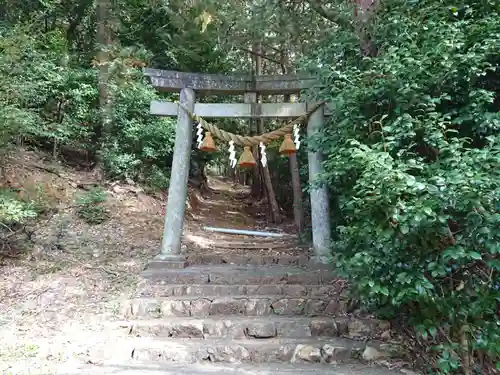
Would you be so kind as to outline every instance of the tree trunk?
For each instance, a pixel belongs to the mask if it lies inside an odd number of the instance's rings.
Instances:
[[[237,181],[237,173],[235,168],[229,167],[232,180],[233,184],[237,183],[238,179]]]
[[[110,8],[111,8],[110,0],[98,0],[97,9],[98,26],[97,35],[98,48],[97,59],[99,66],[99,105],[101,113],[101,132],[100,136],[101,140],[101,148],[103,147],[106,141],[106,137],[109,133],[112,125],[111,110],[111,104],[108,81],[109,81],[109,73],[108,62],[109,56],[108,49],[111,43],[111,39],[109,25]]]
[[[275,223],[280,223],[281,219],[280,210],[272,184],[271,178],[268,167],[267,165],[264,167],[261,166],[262,169],[263,183],[267,192],[268,202],[270,208],[272,220]],[[262,74],[262,58],[259,56],[262,55],[262,49],[260,45],[259,47],[255,47],[258,49],[259,55],[255,55],[255,69],[256,75]],[[264,121],[262,118],[257,120],[257,133],[260,134],[264,133]],[[262,96],[258,94],[257,102],[262,102]],[[260,157],[257,159],[260,164]],[[261,153],[258,149],[258,155]]]
[[[268,201],[270,208],[272,220],[276,224],[281,222],[281,218],[279,206],[276,198],[274,190],[272,184],[270,173],[267,166],[262,168],[263,175],[264,185],[267,191]],[[263,133],[262,128],[263,130],[263,119],[258,119],[259,129],[259,133]]]
[[[292,183],[293,197],[293,205],[294,219],[297,231],[300,235],[304,232],[305,223],[304,215],[303,198],[301,184],[297,156],[298,155],[294,154],[289,157],[289,163]]]
[[[257,162],[254,168],[253,168],[251,192],[251,197],[257,200],[262,199],[263,187],[262,189],[263,182],[261,178],[261,163]],[[256,57],[259,51],[259,48],[257,44],[253,44],[252,49],[252,57],[255,61],[254,68],[252,71],[252,75],[261,74],[262,68],[261,64],[261,60]],[[259,134],[258,129],[257,120],[251,118],[250,123],[250,135]],[[254,103],[258,100],[255,93],[250,93],[245,95],[245,103]],[[259,160],[259,147],[253,147],[252,152],[255,160]]]
[[[251,197],[257,200],[262,199],[262,183],[260,170],[262,166],[258,161],[252,171]],[[256,161],[260,160],[259,159],[259,151],[258,147],[253,147],[252,153]],[[255,121],[250,119],[251,123]]]
[[[190,185],[198,190],[202,195],[204,197],[206,193],[210,193],[210,189],[208,185],[208,180],[205,172],[206,160],[199,158],[197,159],[191,156],[190,161],[189,181]]]
[[[298,161],[296,153],[289,156],[289,164],[292,184],[293,200],[293,207],[294,219],[296,227],[298,234],[302,234],[304,231],[305,224],[305,219],[303,201],[303,197],[301,185]],[[281,58],[281,66],[282,74],[287,74],[287,67],[288,57],[286,53],[287,52],[283,52]],[[284,102],[291,102],[291,97],[288,93],[288,95],[284,95]],[[282,50],[285,51],[284,47]]]
[[[379,2],[375,0],[355,0],[354,16],[356,23],[356,32],[360,41],[360,45],[361,51],[364,56],[369,56],[373,57],[377,55],[378,52],[374,42],[371,37],[371,34],[369,28],[372,18],[374,12]]]

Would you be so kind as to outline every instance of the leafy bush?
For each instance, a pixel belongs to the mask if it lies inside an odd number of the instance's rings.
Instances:
[[[82,196],[77,199],[77,212],[79,217],[89,224],[100,224],[104,222],[109,218],[109,213],[105,206],[104,208],[103,204],[106,200],[107,196],[105,191],[101,187],[96,187],[91,189],[88,193]]]
[[[147,171],[147,177],[145,180],[146,185],[150,187],[154,190],[158,190],[160,191],[168,189],[170,181],[169,177],[164,170],[154,165]]]
[[[500,12],[493,1],[460,5],[450,1],[396,1],[382,2],[371,32],[379,56],[371,58],[359,56],[359,41],[353,33],[339,31],[326,40],[311,61],[327,84],[320,96],[337,104],[336,112],[323,137],[315,143],[329,155],[325,163],[325,179],[339,199],[341,223],[338,240],[334,245],[335,264],[350,281],[355,294],[362,297],[365,305],[415,328],[417,342],[428,349],[434,359],[426,362],[430,370],[446,373],[463,368],[480,372],[488,366],[499,366],[500,334],[498,311],[500,300],[500,96],[499,48],[500,44]]]
[[[39,215],[35,202],[27,200],[20,199],[16,190],[2,188],[0,191],[0,238],[1,248],[0,253],[14,249],[19,250],[26,244],[29,237],[22,236],[27,233],[24,226],[32,219],[36,219]]]
[[[0,192],[0,221],[5,227],[9,227],[19,223],[23,223],[30,219],[37,217],[38,215],[35,205],[31,202],[26,202],[17,198],[15,192],[9,189],[2,189]]]
[[[135,79],[128,82],[126,86],[119,87],[114,95],[114,99],[112,111],[113,127],[107,136],[105,146],[101,152],[105,168],[110,176],[116,178],[129,178],[143,182],[150,178],[147,174],[150,169],[154,173],[160,168],[166,171],[165,160],[173,151],[175,120],[170,118],[163,118],[149,115],[149,109],[150,101],[157,98],[153,88],[143,83],[136,73]]]

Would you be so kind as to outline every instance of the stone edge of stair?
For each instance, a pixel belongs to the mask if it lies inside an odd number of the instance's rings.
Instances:
[[[280,265],[303,266],[309,265],[310,259],[309,255],[277,255],[279,256],[271,255],[249,255],[227,254],[187,254],[186,261],[188,266],[204,264],[215,265],[227,264],[246,265]]]
[[[270,340],[198,339],[181,340],[175,339],[154,339],[150,338],[146,339],[127,339],[131,358],[146,361],[194,363],[205,362],[256,363],[335,363],[361,359],[370,360],[389,358],[394,355],[389,352],[384,352],[380,345],[372,342],[368,343],[364,342],[338,338],[326,339],[292,339]],[[370,357],[364,356],[368,349]]]
[[[345,305],[336,299],[313,297],[300,298],[283,296],[266,296],[262,295],[256,296],[226,296],[222,297],[216,296],[194,297],[139,298],[122,301],[120,305],[120,311],[122,316],[156,318],[169,316],[186,317],[197,317],[238,315],[253,316],[282,315],[333,316],[345,313]]]
[[[222,318],[218,317],[196,318],[176,318],[144,320],[137,320],[113,322],[112,326],[125,330],[128,334],[140,337],[187,338],[221,338],[244,339],[291,338],[330,337],[338,337],[348,333],[348,318],[316,318],[294,317],[250,317],[233,316]]]
[[[139,332],[158,336],[179,337],[184,338],[189,337],[204,338],[208,336],[217,337],[225,336],[233,338],[254,337],[259,338],[282,337],[300,338],[307,337],[346,337],[350,339],[363,339],[367,337],[387,341],[391,339],[391,322],[373,318],[363,318],[348,316],[333,317],[323,316],[316,317],[296,316],[235,316],[179,317],[170,316],[165,319],[139,319],[116,321],[110,324],[114,327],[128,330],[129,335],[134,333],[134,329]],[[268,334],[275,331],[275,335]]]
[[[206,363],[186,364],[147,362],[131,359],[117,363],[109,361],[96,365],[86,363],[78,364],[72,364],[68,367],[60,370],[56,375],[109,375],[113,374],[134,375],[200,375],[214,375],[218,374],[225,375],[315,375],[358,375],[362,374],[371,375],[419,375],[412,371],[404,369],[400,370],[365,364],[354,365],[350,364],[339,364],[334,366],[319,364],[289,364],[285,363],[267,364],[256,364]]]
[[[302,269],[288,266],[264,265],[257,266],[247,265],[242,266],[234,265],[216,266],[205,266],[204,267],[194,266],[182,269],[146,269],[141,273],[141,277],[152,282],[162,281],[166,284],[201,284],[230,285],[238,284],[242,285],[249,284],[315,284],[325,284],[338,281],[339,279],[330,269]]]
[[[224,297],[224,296],[243,295],[271,295],[295,297],[299,298],[310,297],[343,297],[347,298],[346,290],[343,286],[343,283],[325,285],[321,284],[299,285],[301,284],[246,284],[224,285],[202,284],[193,284],[189,285],[183,284],[153,284],[143,281],[138,286],[137,298],[141,298],[146,297],[150,298],[191,296],[196,297],[202,297],[208,295]]]

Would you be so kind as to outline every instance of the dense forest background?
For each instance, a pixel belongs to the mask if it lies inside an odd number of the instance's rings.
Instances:
[[[0,5],[0,135],[2,160],[10,151],[22,148],[45,149],[55,159],[79,168],[101,168],[104,178],[133,180],[152,189],[167,189],[176,120],[149,116],[149,100],[160,97],[140,70],[144,67],[211,73],[312,74],[322,84],[300,98],[334,102],[334,112],[320,138],[306,140],[308,148],[325,152],[324,173],[318,182],[327,184],[331,193],[332,253],[339,272],[346,276],[363,307],[395,320],[408,335],[408,346],[418,351],[431,371],[477,373],[499,370],[500,332],[498,317],[500,302],[500,4],[495,0],[469,1],[437,0],[330,1],[302,0],[206,1],[128,0],[37,1],[1,0]],[[0,220],[7,229],[39,215],[32,201],[19,198],[1,171]],[[269,148],[269,175],[277,205],[286,213],[294,211],[289,161]],[[220,152],[210,156],[193,150],[192,176],[195,180],[209,168],[226,171],[225,145]],[[224,120],[217,124],[230,132],[250,133],[278,126],[270,122],[253,128],[242,122]],[[296,159],[302,186],[307,193],[307,153],[302,147]],[[214,102],[242,101],[242,98],[215,97],[203,99]],[[307,218],[307,195],[302,196]]]

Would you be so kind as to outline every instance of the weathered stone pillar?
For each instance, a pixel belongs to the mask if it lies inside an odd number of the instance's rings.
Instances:
[[[311,186],[310,193],[312,224],[312,231],[314,254],[314,260],[319,263],[328,263],[330,256],[330,245],[331,241],[330,230],[329,203],[327,187],[325,184],[321,186]],[[310,137],[321,131],[324,125],[324,106],[322,106],[311,114],[308,120],[307,135]],[[309,176],[309,182],[312,183],[315,179],[317,175],[323,172],[323,168],[322,164],[323,158],[320,152],[308,152]]]
[[[193,122],[184,109],[180,108],[178,115],[171,173],[163,235],[163,239],[161,248],[161,252],[153,261],[166,261],[173,264],[178,263],[179,267],[183,266],[185,257],[181,255],[181,240],[183,227],[185,207],[187,196],[187,187],[189,174],[192,140]],[[180,93],[180,103],[190,111],[194,111],[195,99],[195,91],[189,88],[183,88]]]

